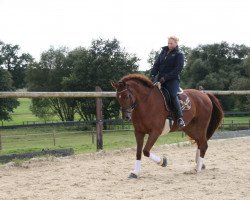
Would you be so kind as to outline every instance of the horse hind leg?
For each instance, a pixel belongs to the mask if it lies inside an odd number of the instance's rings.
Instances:
[[[196,154],[195,161],[197,163],[200,156],[200,150],[197,146]]]
[[[205,169],[204,161],[204,157],[207,149],[208,147],[207,141],[205,138],[204,141],[200,142],[199,143],[198,148],[196,154],[196,171],[199,172],[203,169]]]
[[[195,159],[196,164],[197,164],[200,156],[200,149],[198,148],[197,147]],[[205,165],[203,162],[202,169],[205,169]]]

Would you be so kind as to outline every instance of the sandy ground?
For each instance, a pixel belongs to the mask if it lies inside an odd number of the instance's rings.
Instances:
[[[134,149],[104,153],[99,153],[63,158],[54,158],[34,159],[14,167],[11,163],[0,167],[0,199],[90,199],[155,199],[169,199],[174,200],[183,199],[187,200],[201,199],[218,200],[229,199],[250,199],[250,137],[210,141],[205,161],[207,169],[198,174],[194,173],[194,159],[196,146],[190,145],[165,145],[153,148],[153,152],[159,155],[166,155],[169,161],[169,166],[165,168],[161,167],[144,157],[142,161],[142,173],[140,179],[128,179],[127,177],[134,164],[135,151]]]

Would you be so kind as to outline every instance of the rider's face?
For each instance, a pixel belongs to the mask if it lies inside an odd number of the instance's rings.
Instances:
[[[172,49],[176,48],[177,45],[176,41],[172,40],[174,39],[169,39],[168,42],[168,46],[170,50],[174,50]]]

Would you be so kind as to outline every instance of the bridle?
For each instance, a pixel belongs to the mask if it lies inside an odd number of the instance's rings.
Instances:
[[[134,98],[134,96],[131,91],[127,88],[119,92],[117,90],[117,94],[120,94],[126,91],[127,91],[129,92],[130,106],[126,108],[122,107],[121,106],[121,111],[123,112],[132,113],[136,106],[137,106],[137,102],[135,100],[133,103],[132,95]]]
[[[117,90],[117,94],[120,94],[126,91],[128,91],[129,92],[130,106],[126,108],[122,107],[121,106],[121,111],[123,112],[132,113],[133,111],[139,103],[138,103],[135,101],[133,101],[132,96],[135,100],[135,98],[133,94],[129,88],[127,88],[123,90],[118,92]],[[153,87],[142,101],[143,102],[145,102],[151,94],[151,93],[154,88]]]

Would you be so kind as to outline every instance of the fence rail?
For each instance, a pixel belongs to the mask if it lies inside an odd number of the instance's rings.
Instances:
[[[204,90],[205,93],[211,93],[215,95],[250,95],[250,90],[246,90],[232,91],[223,91],[217,90],[219,91],[215,90]]]
[[[96,98],[111,97],[115,97],[116,93],[107,91],[108,92],[0,92],[0,98],[51,98],[49,97],[54,98]]]
[[[48,97],[55,98],[96,98],[111,97],[115,97],[116,95],[116,93],[111,91],[103,91],[99,92],[0,92],[0,98],[50,98]],[[250,90],[233,91],[205,90],[203,91],[206,93],[211,93],[217,95],[250,95]]]

